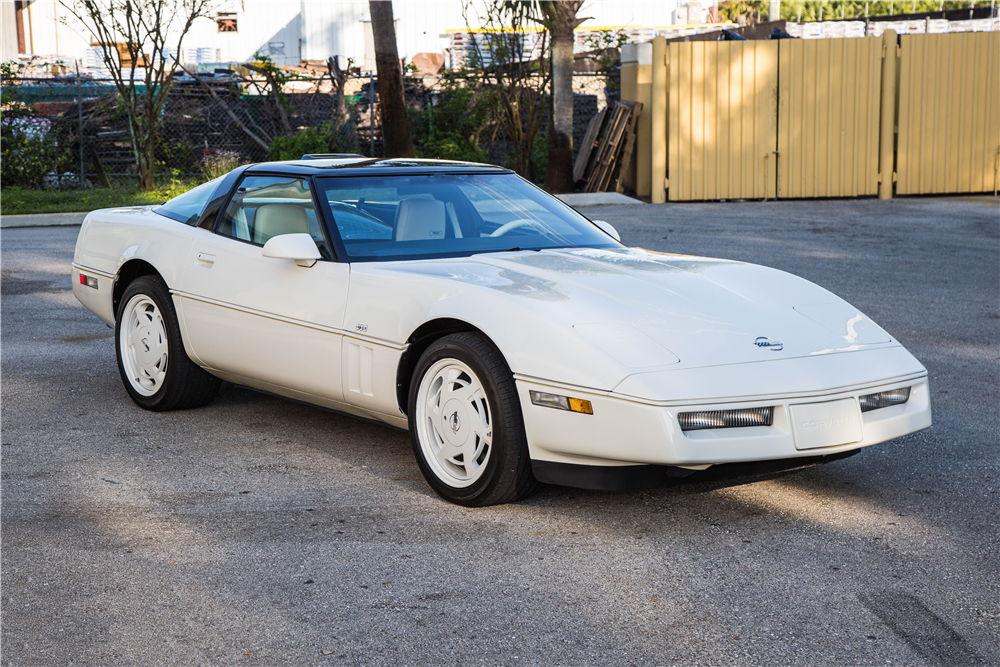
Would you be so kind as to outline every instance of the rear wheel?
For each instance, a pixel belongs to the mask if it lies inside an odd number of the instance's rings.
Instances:
[[[485,506],[509,502],[525,497],[536,488],[537,482],[532,474],[520,406],[511,373],[499,351],[485,337],[472,333],[460,333],[444,337],[432,343],[419,360],[411,383],[409,397],[410,433],[415,454],[424,476],[437,493],[449,501],[466,506]]]
[[[221,381],[203,370],[189,359],[184,349],[177,320],[168,289],[161,279],[155,276],[143,276],[130,283],[122,296],[116,320],[116,350],[119,370],[124,385],[132,400],[145,409],[159,411],[197,407],[207,404],[215,397]]]

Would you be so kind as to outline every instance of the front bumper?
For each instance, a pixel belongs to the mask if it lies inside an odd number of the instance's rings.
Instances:
[[[806,392],[794,391],[794,385],[770,396],[734,397],[719,393],[726,398],[675,400],[661,402],[552,384],[522,376],[515,376],[523,411],[530,455],[533,460],[584,465],[612,466],[650,464],[700,468],[716,464],[832,455],[880,443],[931,426],[931,410],[926,371],[918,365],[909,367],[909,373],[882,380],[867,379],[856,384]],[[771,426],[681,431],[678,413],[773,406],[775,415]],[[529,393],[531,389],[589,400],[593,407],[593,415],[556,410],[531,404]],[[912,387],[907,403],[861,413],[858,403],[859,396],[904,387]],[[815,431],[818,426],[846,417],[860,421],[860,429],[854,423],[850,438],[832,428],[829,436]],[[795,424],[794,416],[808,414],[809,423]],[[842,366],[847,359],[829,359],[825,363]]]

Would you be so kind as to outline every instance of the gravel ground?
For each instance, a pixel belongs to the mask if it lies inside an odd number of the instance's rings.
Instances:
[[[399,665],[901,664],[916,665],[1000,664],[1000,395],[1000,207],[990,198],[601,206],[584,212],[615,224],[628,245],[758,262],[803,276],[845,297],[900,339],[930,371],[935,424],[927,431],[872,447],[849,459],[793,472],[752,476],[740,471],[641,493],[597,493],[548,486],[519,504],[476,510],[446,505],[420,478],[406,433],[226,385],[216,402],[200,410],[155,415],[133,406],[119,382],[111,331],[74,300],[67,283],[77,228],[4,229],[2,241],[2,662],[6,665],[52,664]]]

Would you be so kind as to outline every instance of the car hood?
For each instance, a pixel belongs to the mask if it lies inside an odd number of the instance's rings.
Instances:
[[[757,265],[718,259],[656,253],[640,250],[559,249],[555,250],[485,254],[466,258],[398,263],[395,270],[458,282],[505,296],[505,302],[516,301],[523,307],[510,310],[510,316],[527,315],[521,324],[530,325],[532,319],[524,309],[586,342],[618,361],[627,372],[656,367],[695,367],[774,360],[851,351],[894,343],[889,335],[859,311],[825,289],[793,275]]]

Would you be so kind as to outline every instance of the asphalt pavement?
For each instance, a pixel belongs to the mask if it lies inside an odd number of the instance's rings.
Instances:
[[[712,203],[588,208],[586,215],[615,224],[627,245],[761,263],[803,276],[846,298],[899,339],[929,369],[935,426],[827,465],[781,473],[739,470],[646,492],[603,493],[545,486],[526,501],[482,510],[449,505],[434,495],[419,473],[406,433],[228,385],[208,408],[164,414],[145,412],[130,402],[118,378],[111,330],[76,302],[68,286],[76,227],[4,228],[0,242],[2,541],[2,664],[7,665],[601,665],[733,664],[748,665],[1000,665],[1000,205],[985,198]]]

